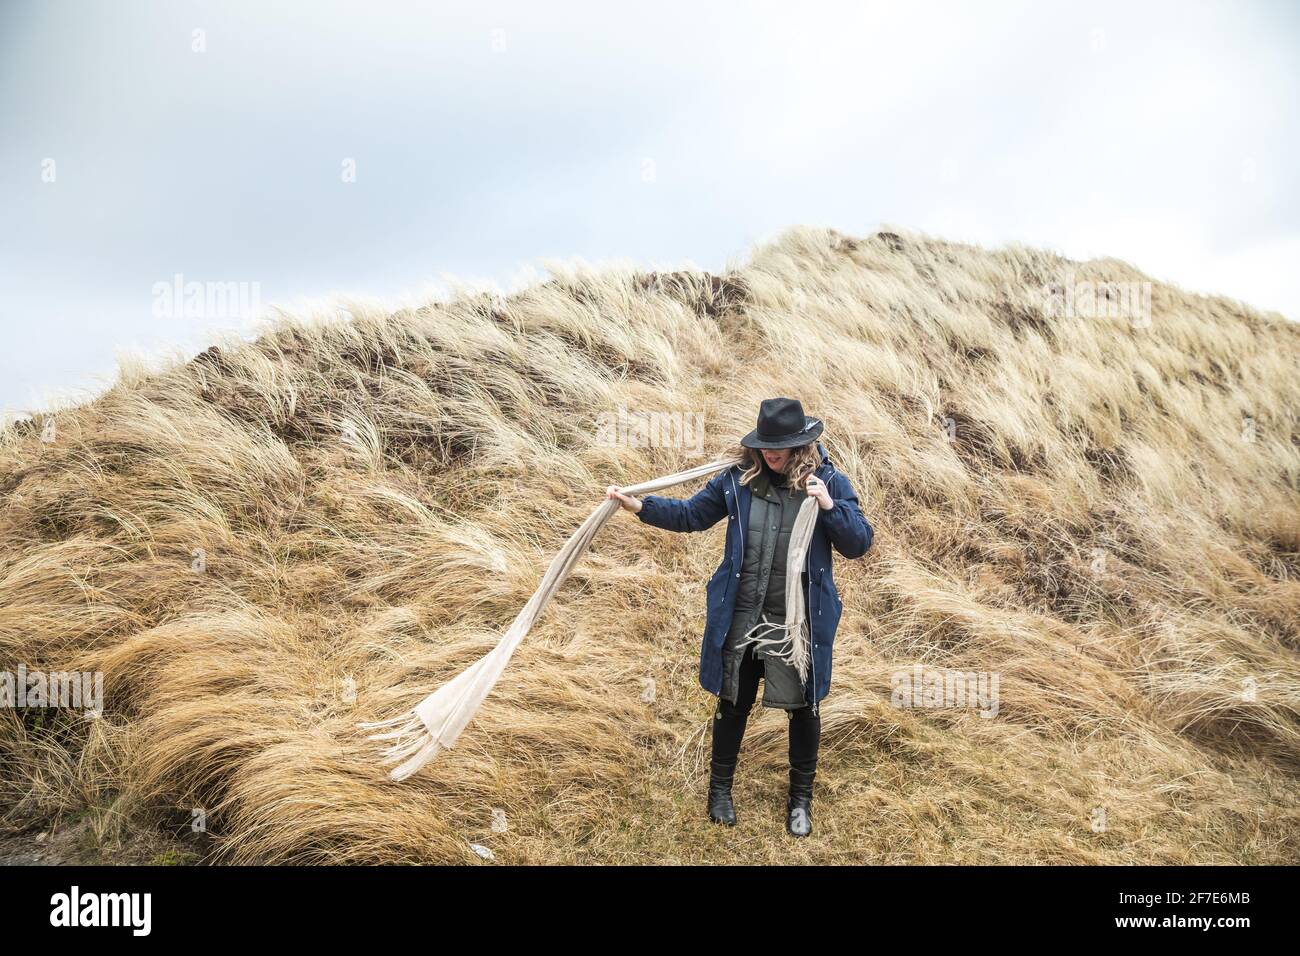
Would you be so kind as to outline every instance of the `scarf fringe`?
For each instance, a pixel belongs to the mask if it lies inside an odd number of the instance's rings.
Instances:
[[[764,621],[750,629],[742,638],[742,642],[751,640],[757,649],[790,665],[795,669],[803,686],[807,684],[809,661],[809,639],[807,623],[805,619],[784,624]],[[773,631],[779,631],[784,634],[780,637],[762,636]],[[764,629],[761,634],[756,635],[760,628]]]
[[[431,694],[409,712],[390,720],[358,725],[363,729],[381,729],[381,733],[370,735],[366,739],[395,742],[381,751],[381,764],[402,763],[390,772],[390,778],[400,781],[413,774],[441,750],[451,747],[500,673],[518,641],[517,629],[512,625],[502,642],[492,651]],[[514,643],[507,642],[514,635]]]
[[[360,723],[356,725],[362,729],[407,728],[415,718],[413,710],[403,715],[383,721]],[[370,735],[367,739],[377,740],[392,739],[406,731],[399,729],[389,733]]]

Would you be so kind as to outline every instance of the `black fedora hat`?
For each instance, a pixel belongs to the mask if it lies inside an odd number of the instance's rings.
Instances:
[[[773,398],[761,401],[756,429],[741,439],[740,445],[751,448],[784,448],[801,446],[814,440],[822,433],[823,425],[821,420],[805,416],[801,403],[797,399]]]

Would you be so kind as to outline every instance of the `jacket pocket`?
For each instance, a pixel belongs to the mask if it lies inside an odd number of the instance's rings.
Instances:
[[[712,607],[721,604],[732,578],[732,556],[728,554],[708,582],[705,588],[705,592],[708,597],[708,606]]]
[[[720,618],[725,601],[725,597],[731,574],[732,563],[729,555],[714,573],[706,586],[706,613],[708,625],[711,629]]]
[[[830,574],[824,572],[820,575],[818,586],[820,600],[818,612],[820,617],[821,632],[827,645],[833,645],[837,628],[842,612],[842,602]]]
[[[832,579],[828,575],[824,582],[824,589],[827,596],[837,615],[842,611],[842,602],[837,589]]]

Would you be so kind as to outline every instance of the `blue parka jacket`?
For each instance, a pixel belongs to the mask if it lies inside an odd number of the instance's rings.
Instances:
[[[668,530],[683,532],[705,531],[727,515],[726,550],[721,563],[706,586],[707,613],[700,658],[699,681],[703,688],[716,696],[722,690],[722,647],[734,613],[752,495],[749,486],[740,484],[741,467],[736,465],[715,474],[703,489],[687,500],[646,494],[637,516],[642,522]],[[805,699],[814,706],[829,692],[834,638],[843,607],[833,580],[831,547],[847,558],[860,558],[871,546],[874,531],[862,512],[850,480],[833,466],[821,442],[815,444],[821,461],[814,474],[824,482],[835,506],[825,511],[819,508],[802,578],[812,645],[812,678],[805,688]]]

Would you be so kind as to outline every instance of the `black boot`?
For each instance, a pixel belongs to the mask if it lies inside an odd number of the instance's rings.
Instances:
[[[731,794],[731,789],[737,759],[725,760],[713,759],[711,763],[711,772],[708,793],[708,810],[710,819],[714,822],[729,825],[736,825],[736,816]]]
[[[812,830],[811,804],[815,771],[804,771],[791,767],[789,773],[789,792],[787,804],[787,832],[796,837],[804,837],[810,835]]]

